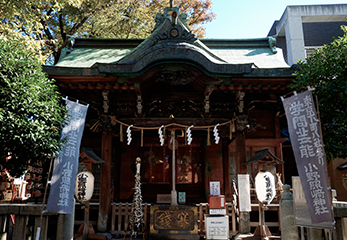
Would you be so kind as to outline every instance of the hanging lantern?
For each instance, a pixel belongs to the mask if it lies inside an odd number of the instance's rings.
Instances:
[[[272,201],[276,194],[275,185],[275,178],[270,172],[266,171],[264,172],[260,172],[256,175],[255,180],[255,187],[258,200],[264,204],[265,205],[269,204]]]
[[[94,188],[94,177],[92,173],[88,171],[84,171],[77,174],[75,190],[75,194],[76,200],[77,200],[82,203],[84,203],[90,200],[93,194]]]

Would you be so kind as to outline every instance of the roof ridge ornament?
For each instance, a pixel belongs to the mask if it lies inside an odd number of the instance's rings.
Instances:
[[[277,53],[276,44],[276,36],[269,36],[268,39],[269,46],[273,53],[275,54]]]
[[[187,19],[188,15],[185,13],[181,13],[180,15],[180,11],[178,7],[168,7],[164,9],[164,13],[157,13],[155,19],[156,24],[152,32],[153,32],[167,19],[169,19],[172,23],[172,25],[176,25],[178,24],[178,20],[187,28],[189,29],[188,22],[187,24]]]
[[[68,48],[67,49],[67,53],[71,53],[73,51],[75,42],[75,37],[70,35],[67,35],[68,39],[67,40],[67,44]]]

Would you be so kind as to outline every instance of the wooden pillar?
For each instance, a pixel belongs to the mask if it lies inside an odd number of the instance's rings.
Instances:
[[[247,167],[244,163],[246,162],[246,150],[245,133],[242,131],[236,131],[235,135],[236,155],[236,160],[237,174],[247,174]],[[250,212],[240,211],[239,232],[239,233],[243,234],[247,234],[250,233],[251,228],[250,227]]]
[[[112,151],[112,136],[110,130],[104,130],[102,134],[102,148],[101,158],[105,161],[102,165],[101,163],[100,185],[99,209],[98,224],[97,228],[99,232],[103,232],[107,230],[107,225],[108,215],[110,207],[111,202],[110,204],[111,174]]]
[[[236,153],[236,158],[237,174],[247,174],[247,167],[244,163],[246,162],[246,150],[245,133],[242,131],[236,131],[235,135]]]
[[[114,200],[115,202],[119,201],[120,197],[120,186],[121,182],[120,180],[121,172],[121,168],[122,150],[122,142],[120,142],[119,138],[116,138],[115,147],[114,165],[113,177],[114,189]]]
[[[229,150],[228,145],[229,147],[230,142],[229,138],[224,138],[223,136],[222,141],[222,150],[223,166],[224,184],[224,194],[226,198],[226,201],[231,202],[232,200],[231,187],[230,182],[229,163]]]
[[[277,114],[274,118],[274,122],[275,128],[274,127],[275,134],[274,132],[275,138],[281,138],[281,134],[280,123],[279,117]]]

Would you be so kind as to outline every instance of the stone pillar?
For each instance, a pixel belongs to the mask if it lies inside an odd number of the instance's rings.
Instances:
[[[247,234],[250,233],[250,213],[248,212],[243,211],[241,212],[240,212],[239,229],[239,233],[243,234]]]
[[[71,214],[60,214],[58,215],[57,230],[57,236],[56,234],[57,239],[72,240],[73,240],[74,226],[74,222],[75,216],[74,211],[75,213],[75,206],[73,209],[73,213]]]
[[[333,209],[334,213],[334,217],[336,222],[334,232],[333,230],[334,237],[333,239],[343,240],[347,240],[347,207],[337,207],[335,205]]]
[[[38,229],[39,225],[40,227],[40,231],[39,240],[45,240],[47,239],[48,221],[49,216],[45,216],[45,214],[42,218],[42,223],[41,221],[41,217],[39,216],[35,216],[34,223],[34,239],[37,239]]]
[[[288,185],[283,185],[283,191],[281,195],[280,206],[280,215],[281,235],[281,239],[284,240],[299,240],[299,235],[298,228],[295,224],[294,219],[293,198],[292,194],[290,191],[290,186]]]
[[[321,239],[322,237],[322,231],[321,229],[311,228],[307,228],[307,239],[310,240],[314,240]]]
[[[26,225],[28,216],[16,215],[15,218],[15,223],[13,228],[13,232],[12,239],[26,239],[27,229]]]

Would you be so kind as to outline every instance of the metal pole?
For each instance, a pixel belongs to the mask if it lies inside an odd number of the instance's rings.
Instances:
[[[264,205],[261,203],[259,203],[260,211],[260,232],[262,233],[260,233],[262,240],[265,236],[266,238],[266,233],[264,232],[265,230],[265,218]]]
[[[176,168],[175,153],[175,147],[176,149],[175,142],[175,130],[172,130],[171,132],[172,150],[172,183],[171,200],[171,205],[178,205],[177,202],[177,193],[175,187],[175,177],[176,173],[175,168]]]
[[[40,236],[40,233],[43,220],[44,206],[46,198],[47,191],[49,180],[49,179],[51,172],[52,165],[54,157],[54,155],[51,159],[49,168],[49,172],[48,173],[46,185],[44,194],[43,199],[41,210],[40,221],[39,225],[37,229],[36,238],[36,240],[39,240]]]
[[[301,240],[305,240],[304,231],[304,227],[303,226],[299,227],[301,228]]]

